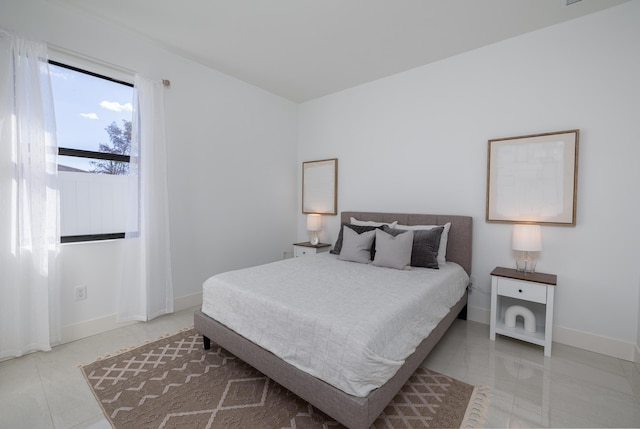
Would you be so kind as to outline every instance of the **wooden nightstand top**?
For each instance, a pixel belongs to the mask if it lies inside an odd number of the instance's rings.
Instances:
[[[301,242],[299,243],[295,243],[294,246],[301,246],[306,247],[319,249],[331,246],[331,244],[323,243],[319,243],[315,245],[314,245],[309,242]]]
[[[504,277],[518,280],[529,281],[540,283],[552,286],[555,286],[557,283],[557,276],[553,274],[540,273],[536,272],[532,273],[527,273],[515,270],[515,269],[500,267],[496,267],[491,273],[492,276]]]

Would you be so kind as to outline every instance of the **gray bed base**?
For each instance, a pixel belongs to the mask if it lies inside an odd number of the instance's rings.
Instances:
[[[448,314],[420,344],[414,353],[406,359],[405,363],[391,379],[365,397],[358,397],[348,394],[286,362],[198,310],[194,315],[194,328],[205,338],[205,349],[211,340],[347,427],[353,429],[368,429],[443,336],[459,314],[466,312],[467,292],[453,307]],[[447,249],[447,259],[459,263],[467,273],[471,273],[471,251],[472,221],[471,217],[430,215],[358,212],[342,212],[342,222],[349,222],[351,215],[359,220],[390,221],[397,220],[399,224],[410,225],[441,225],[447,222],[452,222]]]

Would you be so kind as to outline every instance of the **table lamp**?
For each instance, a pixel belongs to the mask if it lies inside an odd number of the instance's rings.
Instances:
[[[311,232],[310,241],[311,245],[317,245],[319,242],[319,238],[318,233],[321,229],[321,214],[307,214],[307,222],[306,229]]]

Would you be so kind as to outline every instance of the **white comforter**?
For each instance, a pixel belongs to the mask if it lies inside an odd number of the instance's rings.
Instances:
[[[464,293],[469,277],[459,265],[449,262],[438,270],[419,268],[400,270],[337,260],[334,255],[321,254],[286,260],[216,275],[206,280],[203,286],[203,312],[300,369],[352,395],[363,397],[392,377],[408,357]]]

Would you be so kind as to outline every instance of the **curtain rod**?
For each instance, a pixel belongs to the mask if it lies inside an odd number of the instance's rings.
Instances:
[[[97,59],[93,57],[70,50],[54,44],[46,44],[54,51],[56,51],[61,54],[66,55],[77,58],[77,59],[94,63],[97,65],[110,68],[129,75],[133,76],[137,73],[130,69],[123,67],[101,60]],[[166,87],[170,87],[171,83],[169,79],[161,79],[160,82]]]

